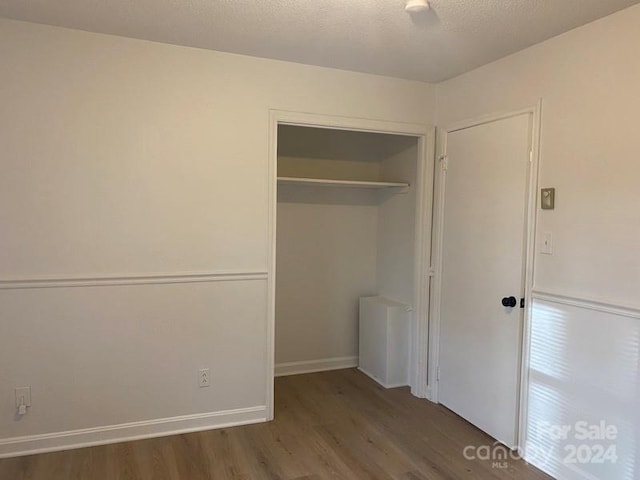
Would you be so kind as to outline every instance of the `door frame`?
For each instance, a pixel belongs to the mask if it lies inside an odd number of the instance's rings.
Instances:
[[[432,260],[430,272],[433,278],[430,292],[429,331],[429,365],[428,372],[430,399],[438,404],[438,386],[440,351],[440,323],[443,237],[447,139],[449,133],[529,113],[532,117],[530,136],[531,140],[530,163],[526,194],[524,280],[525,286],[525,306],[520,335],[521,340],[520,351],[520,373],[518,393],[518,417],[516,422],[518,450],[521,455],[526,444],[530,351],[530,340],[532,305],[532,294],[534,278],[536,225],[537,221],[537,197],[539,168],[542,98],[535,105],[517,110],[495,113],[457,122],[437,130],[437,170],[434,174],[434,206],[432,238]]]
[[[432,191],[435,157],[435,128],[429,125],[337,116],[278,110],[269,110],[268,190],[269,205],[268,218],[268,245],[267,306],[268,310],[266,336],[266,399],[267,421],[274,418],[275,335],[276,254],[277,178],[277,137],[279,125],[290,125],[411,136],[418,138],[416,213],[416,228],[414,254],[416,259],[414,271],[414,318],[410,363],[413,373],[410,379],[411,394],[421,398],[430,398],[427,382],[428,372],[429,267],[431,246],[432,205],[433,199]]]

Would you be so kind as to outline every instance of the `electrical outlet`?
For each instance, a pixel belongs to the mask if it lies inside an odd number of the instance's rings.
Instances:
[[[208,368],[201,368],[203,369],[199,369],[199,373],[198,382],[200,388],[205,387],[209,387],[210,385],[210,369]]]
[[[15,394],[16,408],[20,410],[22,416],[26,411],[26,407],[31,407],[31,387],[15,387]]]

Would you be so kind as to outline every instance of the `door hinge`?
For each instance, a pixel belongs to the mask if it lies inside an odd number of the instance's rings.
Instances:
[[[436,380],[439,381],[440,379],[440,366],[437,367],[436,376]]]
[[[435,267],[430,267],[428,273],[428,277],[434,277],[436,272],[435,271]]]
[[[448,159],[447,155],[444,155],[440,156],[439,160],[441,164],[441,167],[443,171],[446,171],[448,167]]]
[[[533,161],[533,150],[530,150],[529,155],[529,162],[532,163]]]

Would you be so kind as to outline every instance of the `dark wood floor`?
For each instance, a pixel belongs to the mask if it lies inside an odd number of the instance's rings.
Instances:
[[[446,409],[412,397],[406,388],[385,390],[355,369],[278,378],[276,382],[276,420],[268,423],[40,455],[0,460],[0,480],[7,480],[148,480],[296,479],[301,480],[338,479],[436,480],[453,479],[521,479],[534,480],[551,478],[523,462],[510,460],[507,468],[494,468],[491,461],[466,461],[462,452],[466,445],[493,445],[492,439]]]

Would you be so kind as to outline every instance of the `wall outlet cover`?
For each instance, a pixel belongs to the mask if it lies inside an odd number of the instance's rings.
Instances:
[[[211,386],[210,385],[210,369],[208,368],[203,368],[198,370],[198,384],[200,388],[207,387]]]

